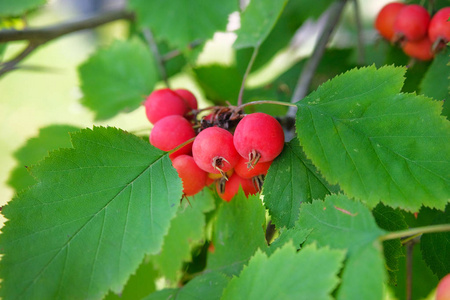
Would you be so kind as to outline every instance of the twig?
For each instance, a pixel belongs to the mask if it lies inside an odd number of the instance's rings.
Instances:
[[[358,0],[353,0],[354,10],[354,15],[356,24],[357,36],[357,60],[358,64],[363,65],[365,60],[364,44],[363,39],[362,28],[362,24],[359,6]]]
[[[238,98],[237,105],[239,106],[243,105],[242,104],[243,93],[245,88],[245,83],[248,76],[250,72],[256,57],[258,53],[259,47],[259,45],[256,45],[254,49],[250,60],[247,66],[247,68],[244,74],[241,85]]]
[[[182,54],[182,53],[183,52],[178,49],[171,51],[163,55],[162,54],[162,59],[164,62],[176,57]],[[200,39],[192,42],[188,45],[188,48],[191,49],[195,48],[202,44],[205,41]]]
[[[405,285],[406,291],[406,300],[412,300],[412,285],[413,277],[412,279],[413,273],[413,255],[414,247],[416,243],[415,240],[411,240],[407,245],[406,243],[406,287]]]
[[[296,85],[291,101],[293,103],[297,102],[306,96],[310,86],[311,82],[328,43],[335,29],[347,0],[341,0],[334,2],[334,3],[327,12],[327,17],[326,24],[319,39],[316,44],[312,55],[304,67]],[[295,107],[289,109],[287,116],[295,116],[296,108]]]
[[[407,237],[419,234],[431,233],[444,232],[450,231],[450,224],[440,224],[438,225],[427,226],[421,227],[413,228],[401,231],[391,232],[387,234],[383,235],[379,237],[380,241],[383,241]]]
[[[154,36],[151,30],[147,28],[144,28],[143,31],[144,36],[155,58],[159,73],[165,84],[169,89],[170,87],[166,70],[164,61],[158,49],[157,45],[155,41]]]
[[[236,107],[238,108],[236,109],[240,110],[247,106],[263,104],[270,104],[279,105],[283,106],[296,107],[296,105],[291,103],[278,101],[270,100],[256,100],[258,101],[254,101],[247,103],[242,104]]]
[[[20,30],[0,30],[0,43],[3,43],[13,41],[28,40],[29,42],[28,46],[14,58],[0,65],[0,76],[10,71],[18,68],[17,65],[40,46],[52,40],[67,34],[86,29],[91,29],[107,23],[122,19],[133,20],[134,18],[134,14],[124,10],[119,10],[104,13],[80,20],[46,27],[40,28],[35,28]]]

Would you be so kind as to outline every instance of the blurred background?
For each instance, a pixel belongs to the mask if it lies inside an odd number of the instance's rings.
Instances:
[[[123,114],[103,122],[95,122],[93,113],[80,104],[81,95],[76,67],[84,61],[99,47],[108,45],[115,39],[125,39],[128,31],[126,21],[117,21],[91,30],[87,30],[71,34],[52,41],[42,46],[25,60],[22,64],[40,67],[42,71],[16,70],[8,73],[0,78],[0,166],[0,205],[3,205],[13,197],[13,190],[6,184],[11,170],[18,165],[13,154],[24,145],[29,138],[37,136],[39,129],[52,124],[65,124],[83,128],[97,125],[118,127],[131,132],[150,132],[150,126],[142,107],[130,113]],[[29,15],[27,21],[30,27],[46,26],[75,19],[102,11],[120,8],[126,6],[123,0],[50,0],[44,7]],[[249,78],[248,84],[256,85],[261,81],[266,80],[268,76],[274,76],[281,67],[291,64],[300,57],[308,55],[314,46],[315,34],[321,25],[320,18],[318,22],[306,22],[303,29],[292,42],[289,49],[284,49],[266,68]],[[233,60],[231,46],[235,38],[232,33],[215,35],[215,39],[209,42],[198,59],[200,63],[215,60],[225,63]],[[376,37],[372,24],[376,14],[388,0],[360,1],[364,30],[364,40],[373,41]],[[332,42],[338,45],[356,42],[347,29],[354,27],[353,12],[347,11]],[[205,103],[205,99],[193,80],[186,73],[170,79],[173,87],[182,87],[190,89]],[[12,57],[26,45],[22,42],[9,44],[4,58]],[[236,20],[230,19],[230,28],[235,27]],[[351,5],[347,5],[348,11]]]

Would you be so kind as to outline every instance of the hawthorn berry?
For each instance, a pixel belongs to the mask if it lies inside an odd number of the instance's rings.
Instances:
[[[170,89],[168,88],[153,91],[147,98],[144,104],[146,111],[147,117],[152,124],[154,124],[161,119],[167,116],[172,115],[178,115],[183,116],[188,111],[188,107],[185,100],[179,95]]]
[[[234,147],[232,134],[226,130],[218,127],[210,127],[201,131],[194,140],[192,147],[193,158],[199,167],[209,173],[224,174],[231,169],[233,169],[239,159],[239,155]]]
[[[199,192],[205,187],[206,183],[207,173],[203,170],[198,167],[194,160],[192,156],[186,155],[181,155],[172,160],[173,167],[177,170],[179,176],[182,180],[183,188],[183,192],[185,196],[193,196]]]
[[[382,8],[378,14],[375,21],[375,27],[381,36],[390,41],[394,38],[394,23],[399,12],[406,4],[398,2],[393,2],[389,3]]]
[[[450,300],[450,274],[448,274],[442,278],[439,282],[436,291],[436,300]]]
[[[184,89],[176,89],[173,91],[183,98],[186,102],[189,108],[189,110],[196,109],[198,108],[198,105],[196,97],[188,90]]]
[[[405,54],[409,56],[420,60],[425,61],[431,60],[434,56],[434,54],[432,50],[432,43],[428,37],[425,37],[424,39],[417,41],[407,41],[403,44],[402,48]]]
[[[221,179],[222,180],[217,181],[216,187],[218,194],[220,198],[227,202],[231,201],[234,196],[238,193],[240,187],[242,187],[245,195],[247,196],[256,194],[258,191],[253,184],[252,179],[246,179],[241,177],[234,172],[229,179],[225,180]]]
[[[450,14],[450,7],[444,7],[437,12],[432,18],[429,25],[428,30],[428,35],[432,43],[435,43],[437,40],[444,45],[450,41],[450,20],[449,22]]]
[[[157,148],[164,151],[169,151],[192,138],[195,137],[195,132],[188,120],[179,115],[172,115],[163,118],[156,122],[150,134],[149,140],[152,145]],[[168,156],[172,159],[182,154],[191,154],[192,143],[189,143]]]
[[[234,133],[234,145],[239,154],[246,159],[250,167],[259,162],[264,162],[271,161],[277,157],[281,152],[284,146],[284,133],[282,128],[278,121],[273,117],[264,113],[254,113],[245,116],[238,124]]]
[[[241,156],[238,162],[234,168],[235,171],[240,177],[250,179],[256,176],[262,175],[266,175],[269,168],[272,162],[272,161],[263,162],[259,162],[257,163],[253,166],[248,167],[247,159]]]
[[[399,11],[394,23],[394,39],[395,41],[399,40],[416,41],[420,40],[426,37],[430,20],[430,16],[427,10],[423,7],[419,5],[413,4],[411,5],[406,5]]]

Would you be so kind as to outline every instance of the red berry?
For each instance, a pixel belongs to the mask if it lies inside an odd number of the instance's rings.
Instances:
[[[428,34],[430,39],[432,43],[439,39],[445,44],[450,41],[450,20],[449,22],[450,14],[450,7],[444,7],[435,14],[432,18],[429,25],[428,30]]]
[[[263,162],[259,162],[252,166],[248,164],[248,159],[241,157],[240,159],[234,168],[235,172],[241,177],[244,178],[249,179],[256,176],[262,175],[266,175],[269,168],[272,162],[273,161]]]
[[[394,23],[397,16],[399,12],[405,5],[405,4],[398,2],[393,2],[386,5],[381,9],[376,18],[375,23],[375,27],[381,36],[388,40],[392,40],[394,36]]]
[[[246,158],[251,165],[255,165],[258,161],[263,162],[271,161],[277,157],[281,152],[284,146],[284,133],[282,128],[278,121],[273,117],[264,113],[254,113],[245,116],[236,127],[234,135],[234,144],[236,149],[242,157]]]
[[[206,184],[207,173],[198,167],[194,160],[192,156],[186,155],[180,155],[174,159],[172,163],[174,168],[177,170],[179,176],[182,180],[183,186],[183,191],[184,195],[188,196],[192,196],[196,194],[201,191]]]
[[[167,116],[172,115],[178,115],[183,116],[186,112],[188,108],[186,102],[176,93],[170,89],[166,88],[167,89],[162,89],[153,91],[147,98],[144,104],[146,109],[146,113],[147,117],[152,124],[154,124],[161,119]]]
[[[438,284],[436,291],[436,300],[450,300],[450,274],[448,274],[442,278]]]
[[[241,186],[246,196],[255,194],[258,192],[250,179],[244,179],[235,173],[227,180],[229,181],[219,180],[217,183],[216,188],[219,195],[222,199],[228,202],[232,200],[232,199],[238,192],[240,186]]]
[[[395,35],[394,39],[405,39],[409,41],[417,41],[423,39],[427,35],[428,27],[430,20],[430,16],[426,9],[419,5],[413,4],[411,5],[406,5],[400,10],[394,23],[394,29]]]
[[[198,105],[196,97],[189,91],[185,89],[175,89],[177,90],[173,90],[184,99],[188,105],[190,109],[197,109],[198,107]]]
[[[423,39],[418,41],[407,41],[403,44],[402,48],[405,53],[409,56],[420,60],[425,61],[431,60],[434,56],[434,54],[432,50],[432,43],[427,36]]]
[[[219,173],[223,174],[233,168],[239,159],[239,155],[233,145],[233,135],[226,130],[218,127],[209,127],[200,132],[195,139],[192,147],[193,157],[199,167],[209,173]]]
[[[195,132],[190,123],[186,119],[181,116],[177,115],[171,115],[173,116],[168,116],[156,122],[150,134],[150,143],[155,147],[161,150],[165,151],[169,151],[173,149],[192,138],[195,137]],[[189,143],[175,152],[170,155],[171,160],[172,159],[179,155],[184,154],[190,154],[192,147],[192,143]]]

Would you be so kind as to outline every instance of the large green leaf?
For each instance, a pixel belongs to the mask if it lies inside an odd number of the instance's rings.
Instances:
[[[306,157],[297,139],[293,139],[291,142],[287,143],[279,157],[273,162],[265,179],[263,188],[264,200],[264,204],[268,208],[273,222],[278,228],[283,227],[293,227],[298,218],[299,209],[302,202],[310,202],[314,199],[322,199],[328,194],[335,193],[339,191],[337,187],[329,185],[318,172],[314,166]]]
[[[82,103],[95,112],[97,120],[110,118],[118,114],[119,112],[130,111],[138,108],[152,90],[159,76],[152,56],[147,46],[138,39],[127,41],[116,41],[107,48],[98,50],[85,62],[79,68],[79,75],[84,96]]]
[[[205,232],[205,218],[204,213],[209,211],[214,208],[214,200],[209,190],[205,190],[194,196],[189,203],[185,200],[183,205],[179,207],[176,217],[172,220],[169,231],[164,240],[162,250],[152,258],[155,264],[165,278],[174,281],[181,275],[181,270],[183,263],[191,260],[191,253],[192,247],[200,242],[204,238]]]
[[[216,250],[208,256],[207,265],[207,270],[216,270],[224,273],[229,276],[238,274],[243,266],[258,248],[266,251],[267,245],[265,239],[263,227],[265,220],[265,210],[258,196],[251,196],[247,199],[241,189],[238,194],[229,202],[223,202],[219,209],[213,233],[213,243]]]
[[[311,245],[304,248],[298,253],[292,244],[287,244],[268,257],[265,254],[258,250],[255,255],[251,258],[247,267],[245,267],[238,277],[233,278],[225,290],[222,299],[245,300],[280,299],[303,299],[307,300],[312,299],[331,299],[331,293],[338,283],[338,273],[342,266],[342,262],[345,256],[345,252],[326,248],[317,249],[316,245]]]
[[[404,230],[408,228],[407,223],[405,222],[403,214],[399,210],[395,210],[382,204],[378,204],[372,211],[373,215],[378,226],[383,229],[389,231],[397,231]],[[403,246],[399,238],[393,240],[383,241],[383,249],[386,262],[386,267],[388,271],[389,277],[389,283],[392,285],[396,285],[397,281],[396,276],[397,271],[399,271],[399,260],[403,258],[404,260]]]
[[[47,1],[45,0],[13,0],[15,1],[7,0],[0,0],[0,17],[4,17],[17,16],[21,15],[40,6],[44,5]]]
[[[24,146],[17,150],[14,154],[18,164],[12,171],[8,180],[8,184],[16,190],[17,192],[28,187],[37,182],[29,173],[26,169],[30,166],[36,164],[46,156],[51,151],[71,146],[69,132],[79,131],[79,128],[67,125],[52,125],[41,129],[40,128],[38,136],[28,140]]]
[[[239,9],[239,0],[214,1],[194,0],[174,0],[170,1],[162,0],[154,0],[150,1],[144,0],[129,0],[130,7],[136,11],[138,21],[141,26],[151,28],[157,38],[162,38],[170,44],[181,49],[186,47],[189,43],[199,39],[203,40],[211,38],[216,31],[225,31],[229,14]]]
[[[270,255],[278,249],[283,247],[285,244],[290,243],[295,246],[297,250],[300,249],[300,245],[306,240],[311,231],[310,229],[288,228],[290,229],[280,230],[280,234],[270,245],[266,254]]]
[[[245,10],[241,15],[241,26],[237,33],[238,37],[234,44],[235,48],[259,47],[269,34],[284,8],[288,0],[261,0],[259,1],[251,1]]]
[[[345,193],[352,197],[356,197],[374,206],[381,201],[390,206],[416,211],[423,205],[443,209],[450,198],[450,149],[450,123],[439,115],[442,109],[440,103],[424,97],[411,94],[399,94],[403,80],[404,68],[384,67],[377,70],[374,66],[352,70],[329,81],[307,97],[299,102],[296,123],[298,137],[305,152],[329,182],[333,184],[338,183]]]
[[[300,214],[297,227],[312,230],[306,241],[306,244],[316,243],[320,246],[328,246],[334,248],[347,250],[347,258],[342,275],[342,282],[337,293],[337,299],[355,299],[375,300],[382,299],[383,289],[383,284],[385,280],[385,269],[381,243],[377,239],[386,232],[378,227],[369,209],[361,203],[350,200],[345,195],[333,195],[325,197],[325,201],[316,200],[311,203],[303,203],[300,209]]]
[[[92,130],[87,129],[72,135],[73,148],[55,151],[40,164],[30,169],[39,182],[30,189],[13,199],[2,211],[8,220],[0,237],[0,243],[3,256],[0,262],[0,274],[2,279],[1,296],[6,299],[101,298],[110,289],[118,293],[131,274],[136,270],[146,254],[154,254],[160,250],[171,219],[175,215],[182,192],[181,182],[167,155],[136,136],[114,128],[96,127]]]

